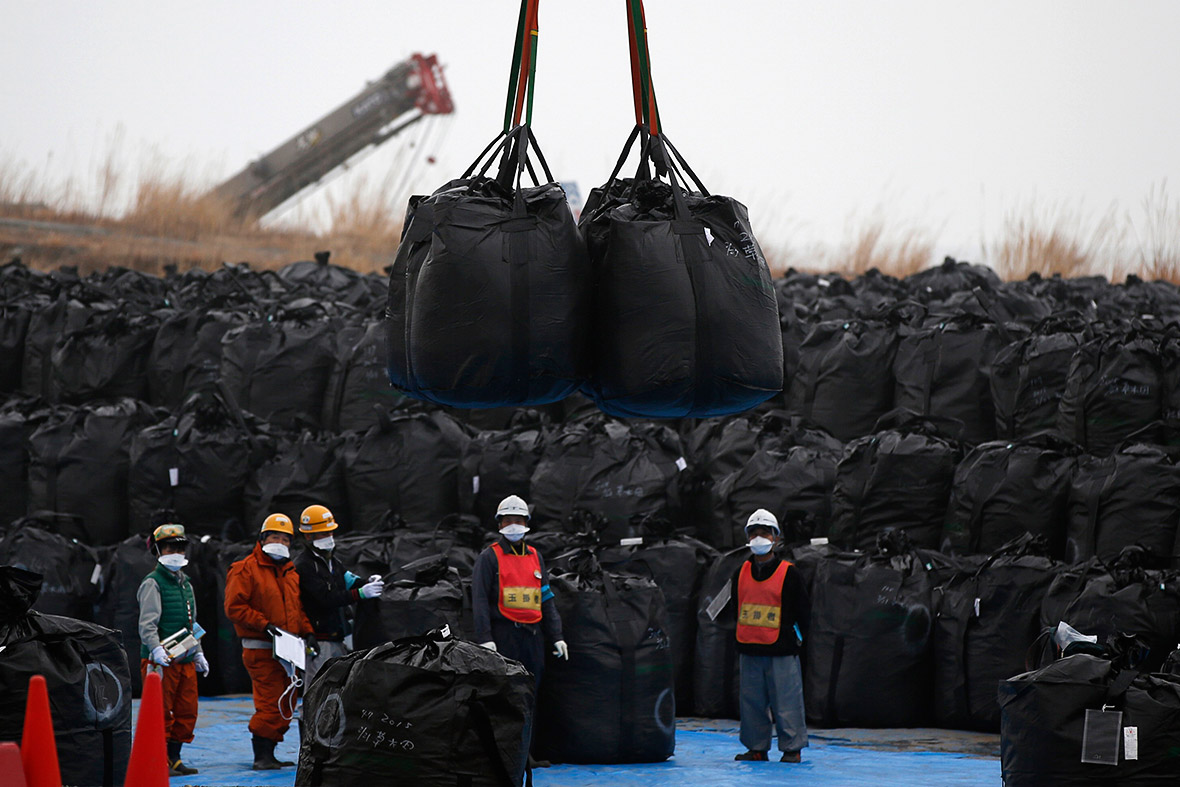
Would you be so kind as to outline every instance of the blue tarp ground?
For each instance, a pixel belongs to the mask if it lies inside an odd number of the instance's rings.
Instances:
[[[733,762],[733,755],[741,750],[735,722],[688,722],[678,727],[675,756],[665,763],[632,765],[560,765],[534,771],[534,783],[539,787],[658,787],[691,784],[725,787],[741,785],[889,786],[918,784],[995,787],[1001,783],[999,758],[990,755],[998,736],[981,736],[939,731],[882,731],[814,730],[802,764]],[[247,722],[252,709],[249,697],[201,698],[196,740],[184,748],[184,761],[201,770],[197,776],[172,779],[172,785],[293,785],[295,768],[273,772],[254,772],[248,769],[252,758]],[[297,734],[293,729],[277,750],[280,759],[297,760]]]

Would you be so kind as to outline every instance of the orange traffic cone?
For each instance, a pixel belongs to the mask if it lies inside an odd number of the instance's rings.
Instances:
[[[30,678],[21,745],[21,758],[28,787],[61,787],[62,783],[50,710],[47,686],[44,676],[35,675]]]
[[[15,742],[0,743],[0,774],[4,774],[5,778],[4,783],[10,787],[28,787],[24,772],[20,749]]]
[[[169,787],[169,771],[164,730],[164,716],[161,679],[159,673],[149,672],[144,680],[138,719],[125,781],[125,785],[139,787]]]

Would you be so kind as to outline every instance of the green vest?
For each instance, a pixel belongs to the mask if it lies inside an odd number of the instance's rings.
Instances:
[[[158,622],[158,635],[161,641],[183,628],[193,631],[195,607],[194,593],[187,577],[181,572],[174,572],[158,563],[156,569],[146,577],[154,579],[161,595],[161,616]],[[150,658],[150,650],[141,643],[141,658]],[[196,653],[177,659],[178,663],[192,662]]]

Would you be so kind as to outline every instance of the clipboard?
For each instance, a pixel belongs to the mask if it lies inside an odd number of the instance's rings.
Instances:
[[[304,639],[282,629],[278,629],[278,633],[274,639],[274,654],[275,658],[289,663],[301,670],[305,670],[306,648]]]

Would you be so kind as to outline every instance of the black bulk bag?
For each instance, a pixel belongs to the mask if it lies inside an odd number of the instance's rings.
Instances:
[[[932,640],[934,668],[933,722],[942,727],[999,731],[1000,709],[995,696],[999,682],[1025,669],[1026,654],[1041,631],[1040,615],[1043,599],[1059,565],[1047,557],[1037,555],[1034,541],[1026,535],[986,559],[977,567],[969,563],[958,575],[934,590],[935,618]]]
[[[61,778],[64,784],[115,787],[123,784],[131,746],[132,693],[128,665],[118,633],[91,623],[32,611],[41,581],[39,574],[6,565],[0,568],[0,705],[0,740],[21,741],[30,677],[41,674],[46,680]]]
[[[839,453],[843,447],[842,443],[822,430],[810,428],[799,418],[787,415],[783,410],[757,414],[741,414],[725,418],[703,420],[686,432],[684,438],[686,457],[691,468],[682,501],[685,516],[695,525],[696,532],[707,541],[716,545],[724,543],[724,526],[712,514],[718,504],[717,489],[723,480],[744,468],[756,451],[765,448],[784,450],[793,446],[804,446]]]
[[[148,369],[149,355],[158,325],[157,319],[151,315],[130,313],[124,308],[113,312],[92,315],[85,325],[65,336],[55,347],[51,356],[54,392],[62,402],[85,403],[98,399],[124,397],[145,400],[148,395]]]
[[[0,301],[0,393],[10,393],[21,389],[21,375],[27,331],[34,308],[32,299],[17,297]]]
[[[592,558],[575,562],[573,572],[551,576],[551,583],[569,650],[569,662],[548,655],[538,703],[538,724],[534,744],[537,756],[557,762],[594,763],[661,762],[673,755],[675,744],[675,683],[664,596],[657,585],[649,579],[603,571]]]
[[[352,269],[329,263],[330,251],[315,252],[314,260],[306,260],[290,263],[278,269],[277,277],[292,288],[304,290],[308,296],[323,298],[361,308],[367,308],[373,299],[374,294],[365,280],[364,275]]]
[[[494,523],[480,522],[467,515],[452,514],[445,517],[433,528],[417,527],[396,527],[405,523],[398,521],[394,527],[390,551],[391,578],[413,578],[416,572],[412,567],[424,560],[442,555],[450,567],[455,569],[465,578],[471,577],[476,559],[490,537],[489,528],[494,527]]]
[[[1115,330],[1080,347],[1071,362],[1065,387],[1059,406],[1058,427],[1062,434],[1096,455],[1109,454],[1133,434],[1146,442],[1158,442],[1159,436],[1154,433],[1154,424],[1162,418],[1162,379],[1161,358],[1156,338],[1137,328]]]
[[[90,621],[95,619],[94,603],[98,600],[102,583],[102,569],[99,554],[75,538],[81,525],[75,518],[43,512],[33,516],[15,520],[0,542],[0,565],[9,565],[40,574],[43,581],[34,608],[38,612]]]
[[[697,631],[693,665],[693,712],[702,717],[739,719],[739,661],[736,646],[736,604],[731,602],[736,596],[733,580],[740,566],[750,555],[749,549],[743,546],[720,555],[708,570],[700,588],[697,609]]]
[[[1165,426],[1162,442],[1172,447],[1180,447],[1180,325],[1174,323],[1169,329],[1168,333],[1161,342],[1162,380],[1162,416]]]
[[[643,543],[605,547],[598,554],[599,561],[606,570],[616,573],[629,573],[652,579],[660,587],[665,600],[667,616],[667,632],[672,652],[675,676],[677,715],[686,716],[693,714],[692,692],[697,621],[698,594],[706,573],[719,555],[713,548],[689,536],[643,538]]]
[[[355,339],[342,343],[332,374],[325,399],[323,422],[325,429],[338,432],[367,430],[379,422],[378,412],[405,408],[415,401],[392,387],[387,374],[386,329],[383,321],[374,319],[364,323]]]
[[[598,416],[565,424],[551,435],[529,483],[534,527],[559,526],[570,518],[576,509],[585,509],[605,518],[604,528],[599,534],[603,540],[615,540],[629,535],[634,519],[659,514],[672,518],[678,503],[677,476],[687,466],[679,436],[667,426],[653,423],[629,422]]]
[[[138,627],[139,612],[138,589],[144,578],[158,566],[156,555],[151,552],[146,538],[135,534],[112,548],[104,558],[102,576],[102,592],[96,608],[95,622],[119,632],[129,665],[138,667],[141,657]],[[130,674],[133,694],[138,697],[142,690],[142,677],[137,667]],[[191,555],[184,572],[189,575],[196,563]],[[205,610],[198,599],[197,606],[204,627]],[[206,648],[211,651],[211,640],[205,640]],[[203,693],[209,693],[206,685],[201,687]],[[210,664],[214,665],[214,658],[210,658]],[[216,664],[212,668],[216,676]],[[215,628],[206,631],[217,632]]]
[[[804,680],[808,724],[824,727],[921,727],[928,719],[932,686],[929,646],[933,622],[930,575],[918,553],[881,551],[870,554],[837,555],[818,563],[812,587],[811,621],[806,646],[807,669]]]
[[[594,268],[594,373],[585,390],[605,412],[622,417],[704,417],[745,411],[783,390],[783,349],[777,302],[768,266],[753,233],[746,207],[732,198],[710,194],[666,138],[635,127],[607,184],[592,191],[580,220]],[[634,179],[616,179],[637,138],[640,142],[640,167]],[[699,188],[690,193],[675,173],[677,162]],[[669,176],[669,184],[651,178],[649,164]]]
[[[148,373],[148,400],[154,405],[174,409],[181,406],[191,394],[217,381],[221,362],[222,340],[225,334],[249,321],[251,316],[245,311],[214,307],[213,303],[203,307],[178,311],[164,319],[156,332],[149,356]]]
[[[877,420],[892,408],[894,392],[893,366],[897,342],[897,329],[885,321],[852,319],[822,322],[812,327],[799,349],[799,370],[787,391],[786,399],[790,411],[819,426],[843,441],[849,441],[871,433]]]
[[[994,438],[995,418],[989,386],[992,359],[1002,344],[1002,333],[990,322],[971,315],[959,315],[945,319],[929,318],[925,326],[918,328],[902,326],[893,365],[893,376],[895,381],[894,406],[911,410],[922,414],[954,419],[964,424],[960,439],[972,445]]]
[[[459,497],[463,511],[474,515],[484,522],[492,523],[499,502],[506,496],[516,494],[530,501],[530,479],[542,457],[548,436],[554,429],[541,414],[533,410],[521,410],[514,416],[508,429],[482,431],[473,437],[464,449],[458,470]]]
[[[586,252],[562,187],[553,179],[527,123],[502,134],[459,179],[448,182],[431,195],[411,198],[399,249],[390,273],[387,318],[390,379],[394,387],[412,397],[458,407],[489,407],[557,402],[577,390],[586,374],[589,267]],[[547,181],[523,188],[519,177],[526,167],[533,172],[528,153],[531,145]],[[502,161],[495,179],[485,175],[498,154]],[[479,162],[490,153],[487,162],[476,172]]]
[[[302,716],[304,729],[295,784],[302,786],[405,783],[423,787],[454,787],[457,783],[477,787],[506,787],[523,784],[535,705],[533,678],[521,664],[470,642],[455,639],[445,628],[334,659],[321,669],[303,697]]]
[[[925,301],[942,301],[957,292],[969,291],[977,287],[990,289],[1001,284],[1001,280],[994,270],[988,266],[957,261],[947,255],[942,263],[905,277],[904,283],[915,296]]]
[[[328,507],[340,523],[350,522],[344,483],[341,453],[343,439],[337,436],[305,430],[276,440],[274,455],[256,468],[245,485],[243,495],[246,534],[253,534],[270,513],[285,513],[294,523],[298,523],[303,509],[315,502]]]
[[[135,435],[130,446],[128,480],[130,526],[132,533],[147,534],[153,511],[162,508],[175,510],[191,535],[212,535],[231,539],[251,536],[260,522],[243,522],[243,498],[254,469],[263,462],[272,446],[254,417],[235,408],[216,392],[206,390],[192,395],[177,413]]]
[[[362,601],[356,606],[352,644],[359,651],[406,637],[416,636],[448,624],[453,635],[465,639],[472,638],[473,624],[471,618],[470,592],[456,569],[449,567],[445,555],[434,555],[403,567],[403,571],[412,572],[412,577],[389,582],[380,598]]]
[[[1041,624],[1049,630],[1064,622],[1083,634],[1097,636],[1099,642],[1121,635],[1134,635],[1148,644],[1149,650],[1142,665],[1144,669],[1155,669],[1175,646],[1180,635],[1180,584],[1173,573],[1142,569],[1148,557],[1139,547],[1129,547],[1108,565],[1097,558],[1060,570],[1047,591],[1042,605]]]
[[[223,335],[219,378],[239,406],[264,420],[291,427],[307,424],[318,427],[322,414],[326,392],[337,352],[336,335],[339,325],[322,303],[309,299],[300,299],[259,320],[231,329]]]
[[[29,510],[50,510],[81,516],[89,545],[100,546],[118,543],[128,536],[128,514],[127,481],[130,445],[135,434],[160,419],[163,413],[131,399],[60,409],[29,437]]]
[[[1180,523],[1180,469],[1162,449],[1151,445],[1131,444],[1106,457],[1086,457],[1080,460],[1070,490],[1065,558],[1074,564],[1096,556],[1107,561],[1116,558],[1124,547],[1137,544],[1150,553],[1154,567],[1180,567],[1180,556],[1174,550]]]
[[[836,482],[832,494],[832,523],[827,535],[840,546],[865,549],[875,543],[878,534],[892,530],[904,531],[917,547],[937,548],[942,532],[956,464],[961,454],[957,443],[939,436],[939,431],[945,424],[909,413],[898,412],[880,420],[877,434],[849,442],[837,466]]]
[[[1049,554],[1059,559],[1064,555],[1070,486],[1076,464],[1075,447],[1048,434],[1012,442],[998,441],[981,444],[971,451],[956,467],[942,537],[942,551],[953,554],[989,554],[1024,533],[1044,536],[1048,542]]]
[[[114,308],[110,303],[84,303],[61,290],[54,300],[36,298],[31,305],[33,312],[30,318],[26,334],[21,373],[21,391],[31,396],[40,396],[52,401],[56,396],[53,374],[52,354],[61,338],[83,327],[94,311],[108,312]]]
[[[1057,429],[1058,406],[1065,388],[1071,360],[1083,340],[1086,324],[1076,320],[1053,318],[1038,323],[1032,335],[1014,342],[999,350],[992,362],[990,384],[991,395],[995,413],[997,438],[1008,439],[1023,437],[1042,431]]]
[[[4,500],[5,514],[1,519],[4,524],[27,513],[28,471],[28,438],[43,421],[50,416],[52,411],[38,406],[38,400],[28,400],[28,407],[22,406],[24,402],[15,405],[11,399],[0,410],[0,500]]]
[[[1001,761],[1003,782],[1006,787],[1042,787],[1046,785],[1118,785],[1122,787],[1145,787],[1175,783],[1177,776],[1177,754],[1180,747],[1180,675],[1139,674],[1126,670],[1120,671],[1108,660],[1079,652],[1036,670],[1017,675],[999,684],[998,697],[1002,710],[1001,739]],[[1117,764],[1081,763],[1086,712],[1104,710],[1121,712],[1123,729],[1137,729],[1138,759],[1127,759],[1124,745],[1120,745]]]
[[[347,435],[341,451],[344,484],[352,519],[350,526],[358,531],[379,531],[385,528],[388,516],[392,514],[413,525],[433,525],[449,514],[459,511],[458,465],[469,436],[460,424],[443,412],[408,412],[392,415],[383,414],[378,424],[365,432]]]
[[[755,451],[742,468],[721,480],[715,489],[715,505],[710,529],[705,537],[718,548],[730,548],[746,543],[745,528],[748,517],[758,508],[765,508],[778,517],[784,542],[791,543],[811,538],[816,532],[827,533],[830,524],[832,491],[836,481],[839,453],[828,449],[798,446],[786,447],[764,446]]]

